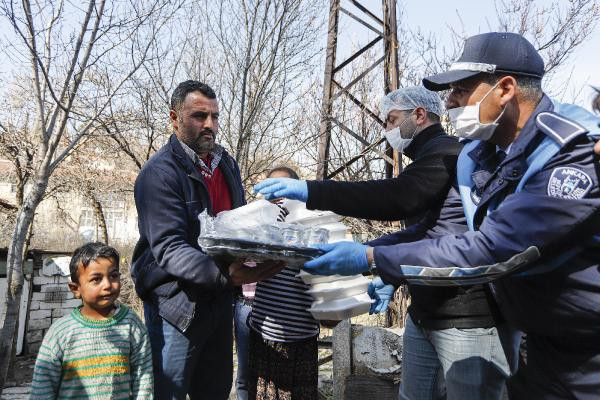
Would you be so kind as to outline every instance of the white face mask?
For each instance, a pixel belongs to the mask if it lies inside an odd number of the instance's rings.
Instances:
[[[492,91],[497,85],[498,85],[498,81],[483,97],[483,98],[474,105],[454,108],[448,110],[449,115],[452,125],[456,131],[456,135],[462,138],[477,139],[485,141],[490,139],[498,125],[498,122],[504,113],[506,107],[504,107],[501,113],[493,122],[485,124],[480,122],[480,106],[483,101]]]
[[[404,125],[404,123],[411,119],[409,115],[399,126],[387,131],[384,128],[383,133],[391,147],[399,152],[403,152],[410,144],[413,140],[417,130],[417,126],[409,138],[404,138],[402,137],[400,128]]]

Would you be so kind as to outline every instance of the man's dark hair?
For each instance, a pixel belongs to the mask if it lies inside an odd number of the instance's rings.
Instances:
[[[85,268],[93,261],[97,260],[99,258],[111,259],[119,266],[120,256],[117,250],[112,247],[100,242],[91,242],[81,246],[74,251],[69,265],[71,278],[71,281],[75,283],[79,283],[78,268],[80,264]]]
[[[511,76],[516,80],[521,98],[525,101],[536,103],[540,101],[543,95],[543,92],[540,78],[515,74]],[[492,74],[482,73],[481,75],[486,83],[493,85],[497,83],[501,78],[509,75],[505,74]]]
[[[268,172],[267,177],[270,177],[273,173],[278,172],[283,172],[287,173],[289,177],[295,179],[299,179],[297,172],[293,169],[289,167],[285,166],[280,166],[272,169]]]
[[[593,89],[596,91],[596,95],[592,102],[592,108],[595,112],[600,113],[600,89],[596,88]]]
[[[206,84],[198,81],[192,80],[188,80],[178,84],[178,85],[173,92],[171,98],[171,109],[179,112],[187,95],[192,92],[198,91],[206,97],[210,99],[216,99],[216,94],[212,88]]]

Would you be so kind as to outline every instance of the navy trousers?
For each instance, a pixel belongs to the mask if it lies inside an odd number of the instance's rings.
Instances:
[[[210,301],[197,305],[193,321],[186,331],[182,332],[158,315],[158,310],[153,304],[144,303],[145,318],[152,349],[155,396],[155,400],[185,400],[187,395],[193,400],[227,400],[231,390],[233,369],[232,352],[233,341],[232,328],[232,293],[225,293]]]

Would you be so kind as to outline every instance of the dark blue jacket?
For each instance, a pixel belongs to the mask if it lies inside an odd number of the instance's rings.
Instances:
[[[600,189],[598,184],[599,166],[593,151],[594,140],[587,136],[587,132],[561,116],[557,116],[554,130],[535,118],[539,113],[553,110],[554,106],[548,97],[544,97],[513,143],[506,158],[498,164],[494,145],[483,143],[468,154],[479,167],[473,174],[475,196],[480,199],[474,219],[475,230],[459,235],[449,235],[417,242],[375,247],[374,253],[377,267],[385,282],[393,283],[402,281],[402,276],[397,268],[399,264],[438,267],[454,266],[469,267],[492,264],[504,261],[531,246],[537,246],[541,253],[541,260],[530,268],[554,259],[575,247],[588,242],[600,229]],[[584,246],[583,250],[561,267],[550,272],[538,275],[505,277],[492,285],[503,314],[512,325],[525,332],[557,337],[578,335],[591,337],[600,333],[600,251],[592,246]],[[547,135],[559,135],[561,150],[538,172],[529,179],[521,191],[514,193],[516,186],[526,169],[526,158]],[[566,178],[574,174],[583,174],[590,179],[576,182],[578,196],[571,196],[568,188],[561,188],[561,184],[573,184]],[[493,197],[502,201],[496,210],[488,214],[490,201]],[[457,191],[451,191],[451,196],[458,197]]]
[[[159,315],[183,331],[188,327],[193,318],[196,303],[209,300],[231,289],[225,269],[227,265],[221,264],[201,251],[197,242],[200,231],[198,216],[205,209],[211,210],[209,195],[203,178],[181,146],[174,134],[169,140],[143,167],[135,182],[134,194],[138,215],[139,240],[135,248],[132,260],[132,274],[138,295],[144,300],[158,307]],[[224,151],[218,167],[222,172],[229,187],[233,208],[246,204],[239,168],[235,160]]]

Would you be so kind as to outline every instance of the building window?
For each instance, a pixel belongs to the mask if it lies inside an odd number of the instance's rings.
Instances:
[[[94,228],[95,226],[95,217],[93,211],[89,209],[82,209],[79,225],[81,227],[90,227]]]
[[[108,232],[110,237],[118,236],[118,226],[122,223],[123,219],[123,211],[105,211],[105,218]]]

